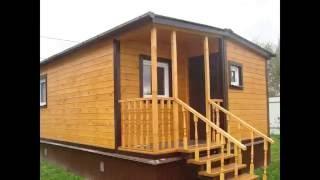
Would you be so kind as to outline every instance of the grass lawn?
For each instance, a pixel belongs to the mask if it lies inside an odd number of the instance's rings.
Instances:
[[[40,171],[40,180],[83,180],[84,178],[77,176],[67,171],[62,168],[52,164],[44,160],[41,160],[40,163],[41,164]]]
[[[268,180],[280,180],[280,135],[271,135],[271,137],[275,142],[275,143],[271,145],[271,162],[269,166],[268,167],[267,172]],[[255,171],[255,174],[259,175],[262,180],[263,171],[263,168],[260,168]]]

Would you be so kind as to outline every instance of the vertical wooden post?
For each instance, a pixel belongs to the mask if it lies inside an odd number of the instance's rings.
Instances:
[[[224,150],[225,142],[225,138],[224,136],[220,136],[221,138],[220,143],[221,141],[221,154],[220,152],[221,156],[221,161],[220,159],[221,163],[220,176],[220,180],[224,180],[225,179],[224,168],[224,153],[225,155]]]
[[[121,143],[122,147],[126,147],[126,127],[125,123],[126,119],[125,113],[126,115],[125,109],[126,107],[124,103],[122,103],[121,110],[121,119],[122,117],[121,124]]]
[[[194,119],[195,136],[195,160],[198,161],[199,161],[199,154],[198,139],[198,126],[197,128],[198,117],[194,115],[193,119]]]
[[[188,148],[188,143],[187,134],[186,119],[186,109],[185,111],[184,107],[182,107],[183,124],[183,148],[186,149]]]
[[[171,107],[171,102],[173,101],[169,100],[168,99],[167,105],[167,109],[168,125],[168,148],[170,149],[172,146],[172,137],[171,132],[172,134],[171,127],[171,112],[172,114]]]
[[[159,137],[158,130],[159,132],[158,123],[158,102],[157,95],[158,97],[157,77],[157,31],[156,27],[152,27],[151,32],[151,64],[152,88],[152,127],[153,147],[153,151],[155,152],[159,150]]]
[[[149,131],[150,127],[149,129],[150,121],[150,117],[149,104],[149,100],[146,100],[145,110],[146,114],[146,148],[147,150],[150,146],[149,139],[150,141],[150,129]]]
[[[128,101],[127,104],[127,110],[128,118],[127,122],[128,126],[128,134],[127,132],[128,136],[128,137],[127,141],[128,139],[127,143],[128,141],[128,146],[130,149],[132,145],[131,140],[132,135],[131,134],[131,105],[130,103],[132,102]]]
[[[216,108],[216,124],[219,128],[220,126],[220,113],[218,108]],[[220,143],[220,135],[217,131],[216,135],[217,143]]]
[[[133,122],[132,120],[133,124],[133,142],[134,148],[136,148],[138,144],[137,133],[137,110],[136,101],[133,101],[133,110],[132,108],[133,114]]]
[[[239,147],[238,156],[238,160],[239,164],[242,164],[242,151]],[[239,141],[242,142],[241,130],[241,126],[240,121],[238,125],[239,137]]]
[[[267,180],[267,164],[268,158],[267,160],[268,145],[266,139],[264,139],[264,169],[263,180]]]
[[[210,82],[209,63],[209,48],[208,39],[207,35],[204,39],[203,43],[204,51],[204,62],[205,80],[205,93],[206,101],[205,99],[206,107],[206,116],[210,121],[210,108],[209,99],[211,98],[210,95]],[[206,131],[207,135],[206,139],[207,145],[207,155],[208,159],[210,158],[210,154],[211,138],[211,128],[207,123],[206,127]],[[211,171],[211,161],[207,159],[206,170],[209,174]]]
[[[165,149],[165,125],[164,112],[165,114],[164,109],[164,99],[159,100],[161,101],[161,122],[162,120],[161,125],[162,123],[161,130],[162,132],[161,133],[162,149]]]
[[[253,164],[254,158],[254,133],[255,132],[251,131],[251,154],[250,169],[250,174],[253,175],[254,173],[254,162]]]
[[[143,148],[144,146],[143,137],[143,128],[144,120],[143,105],[143,101],[139,101],[139,111],[140,117],[139,115],[140,119],[140,131],[139,136],[140,148],[144,149]]]
[[[230,125],[229,120],[229,116],[230,115],[226,114],[227,126],[227,131],[230,135],[231,134],[230,129],[229,123]],[[231,144],[229,140],[228,139],[227,146],[227,154],[230,155],[231,153]]]
[[[173,93],[172,94],[174,99],[178,98],[178,87],[177,68],[177,50],[176,35],[176,31],[172,31],[171,34],[171,50],[172,68],[172,89]],[[178,108],[178,104],[174,102],[173,103],[173,132],[174,148],[176,148],[176,150],[179,146],[179,133]]]
[[[234,174],[235,180],[238,176],[238,148],[234,143],[234,155],[235,161],[234,159],[235,165],[235,169]]]

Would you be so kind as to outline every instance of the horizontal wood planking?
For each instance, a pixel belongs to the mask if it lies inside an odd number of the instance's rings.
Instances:
[[[150,44],[143,41],[131,41],[133,40],[127,41],[123,40],[121,43],[120,57],[121,57],[120,65],[121,89],[121,99],[127,99],[140,97],[139,76],[139,55],[143,54],[150,56]],[[178,96],[185,101],[187,101],[188,91],[187,83],[186,79],[187,75],[187,59],[186,57],[187,49],[182,46],[178,46],[178,82],[179,86],[178,91]],[[166,58],[171,60],[170,44],[158,42],[158,57]],[[165,117],[165,132],[167,135],[167,120]],[[180,121],[180,135],[178,136],[182,137],[182,124]],[[183,114],[179,113],[180,120],[182,119],[182,115]]]
[[[228,40],[226,41],[227,51],[226,53],[228,61],[234,61],[242,64],[243,68],[243,90],[233,89],[229,87],[229,110],[233,113],[253,126],[263,133],[267,134],[267,108],[266,104],[267,100],[266,96],[266,90],[265,63],[266,60],[262,57],[242,46],[237,44],[232,41]],[[238,123],[231,119],[229,122],[231,135],[239,136]],[[241,127],[241,139],[250,138],[250,133],[247,128]]]
[[[114,93],[113,80],[113,47],[111,41],[100,41],[84,49],[75,52],[69,55],[62,57],[63,60],[48,64],[41,67],[41,74],[47,74],[48,84],[48,107],[40,109],[40,137],[45,138],[95,146],[114,149],[114,110],[113,97]]]

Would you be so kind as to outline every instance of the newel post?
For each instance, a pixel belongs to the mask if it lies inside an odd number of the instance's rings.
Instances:
[[[155,151],[155,152],[159,150],[158,121],[158,102],[157,95],[158,97],[157,77],[157,31],[156,27],[152,27],[151,32],[151,68],[152,86],[151,84],[152,90],[152,127],[153,147],[153,151]]]

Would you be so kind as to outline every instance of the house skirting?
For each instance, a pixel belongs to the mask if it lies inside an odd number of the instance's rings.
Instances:
[[[52,163],[59,165],[76,174],[84,177],[90,180],[129,180],[170,180],[194,180],[199,179],[197,173],[200,167],[187,164],[185,159],[181,154],[176,156],[163,158],[157,158],[139,157],[123,154],[116,151],[112,152],[107,152],[75,146],[73,145],[65,144],[43,140],[40,140],[40,157]],[[263,143],[256,138],[254,145],[255,155],[254,157],[255,167],[263,167]],[[243,170],[245,171],[249,170],[250,156],[251,149],[250,148],[250,143],[247,143],[248,148],[243,154],[243,163],[247,163],[247,169]]]

